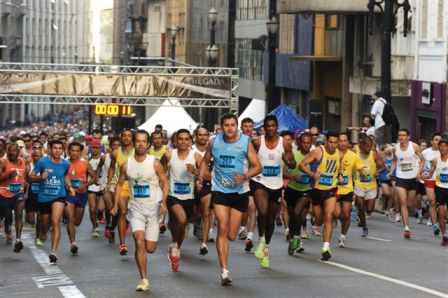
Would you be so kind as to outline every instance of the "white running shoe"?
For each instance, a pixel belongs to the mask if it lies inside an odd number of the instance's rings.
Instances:
[[[427,222],[427,226],[432,226],[433,225],[431,219],[429,218]]]

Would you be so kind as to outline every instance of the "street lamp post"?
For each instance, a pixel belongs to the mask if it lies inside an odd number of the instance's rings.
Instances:
[[[375,6],[379,9],[382,15],[383,24],[382,25],[382,47],[381,62],[381,90],[383,98],[389,102],[391,102],[391,36],[395,29],[395,18],[398,10],[402,8],[404,13],[403,28],[403,34],[406,38],[408,26],[408,12],[410,11],[411,7],[408,0],[403,0],[400,2],[397,0],[369,0],[367,7],[369,11],[369,33],[373,34],[373,21]]]
[[[214,6],[209,12],[208,16],[210,21],[210,40],[208,45],[205,51],[205,55],[207,62],[208,67],[216,67],[219,54],[219,49],[216,44],[216,26],[218,13]],[[213,110],[208,114],[211,117],[206,117],[211,121],[207,121],[207,126],[211,126],[215,123],[217,116],[216,110]],[[202,123],[203,121],[202,108],[200,108],[199,113],[200,122]]]
[[[279,23],[275,15],[267,22],[268,40],[268,52],[269,60],[268,75],[267,98],[267,103],[268,111],[272,110],[280,103],[278,97],[276,83],[276,60],[277,36],[279,28]]]
[[[175,56],[175,52],[176,44],[175,42],[177,34],[179,30],[176,26],[173,26],[169,29],[170,33],[171,40],[170,47],[170,59],[173,61],[170,63],[174,64]]]

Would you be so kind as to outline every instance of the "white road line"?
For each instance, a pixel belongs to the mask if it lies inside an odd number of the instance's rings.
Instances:
[[[381,241],[385,242],[389,242],[393,241],[391,240],[381,238],[366,236],[368,237],[364,237],[368,239]]]
[[[34,243],[34,240],[31,234],[26,233],[22,235],[23,243],[29,248],[34,258],[41,267],[42,267],[47,276],[33,277],[33,280],[38,288],[42,288],[52,286],[57,286],[63,297],[68,298],[85,298],[81,291],[76,287],[71,279],[65,275],[61,269],[55,264],[50,264],[48,257],[45,251],[36,247]]]
[[[448,298],[448,294],[444,293],[428,288],[417,285],[400,280],[392,278],[382,275],[370,272],[352,267],[338,263],[337,263],[330,261],[326,261],[318,260],[321,262],[330,265],[348,270],[354,272],[362,274],[373,277],[379,279],[387,281],[400,285],[411,288],[430,294],[440,297]]]

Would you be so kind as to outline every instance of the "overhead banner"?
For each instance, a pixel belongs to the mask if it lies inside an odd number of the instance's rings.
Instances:
[[[74,74],[54,73],[46,73],[42,72],[34,73],[28,73],[24,72],[4,73],[0,73],[0,93],[15,95],[28,95],[89,96],[132,97],[148,97],[217,98],[227,99],[231,98],[231,92],[232,78],[229,76],[216,76],[212,75],[192,76],[187,74],[183,75],[164,76],[135,74],[93,74],[89,73],[85,74],[79,73]]]

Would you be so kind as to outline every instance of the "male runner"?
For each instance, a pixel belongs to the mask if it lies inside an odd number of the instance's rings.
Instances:
[[[343,181],[343,177],[340,165],[341,156],[337,148],[338,144],[338,134],[334,132],[328,132],[326,145],[319,145],[305,157],[299,165],[299,169],[306,174],[311,177],[314,182],[314,188],[312,192],[312,203],[313,211],[317,224],[324,222],[322,256],[322,260],[326,261],[331,258],[331,251],[330,244],[332,236],[333,224],[333,218],[336,205],[337,189],[337,183]],[[307,167],[311,164],[311,169]]]
[[[108,178],[106,188],[110,189],[114,175],[115,173],[115,182],[118,177],[120,167],[126,162],[129,157],[134,156],[133,137],[133,132],[129,129],[123,129],[121,133],[121,147],[118,149],[110,153],[111,160],[108,174]],[[128,248],[125,242],[126,232],[126,217],[130,195],[127,181],[125,181],[120,194],[114,194],[114,205],[118,205],[119,212],[118,213],[118,225],[120,242],[119,251],[120,255],[126,255],[128,252]]]
[[[387,177],[391,167],[393,160],[393,148],[390,144],[386,144],[384,148],[379,153],[382,158],[386,168],[386,170],[382,172],[379,177],[379,181],[381,189],[382,196],[383,196],[386,213],[389,217],[390,222],[395,222],[395,212],[394,208],[395,208],[394,204],[395,192],[392,180]]]
[[[295,167],[284,172],[284,177],[289,180],[284,196],[287,204],[287,209],[289,217],[289,234],[290,238],[288,248],[288,253],[291,257],[296,251],[300,252],[304,250],[301,239],[301,231],[302,223],[306,220],[307,210],[310,201],[309,198],[309,194],[311,189],[310,184],[310,177],[298,169],[298,167]],[[300,164],[303,159],[310,151],[312,143],[312,136],[308,133],[304,133],[299,135],[298,136],[298,149],[294,154],[296,164]]]
[[[353,172],[355,169],[355,164],[358,158],[357,154],[348,149],[349,141],[349,137],[347,133],[344,132],[339,134],[338,139],[338,149],[342,158],[341,163],[341,169],[343,180],[338,182],[337,201],[335,208],[335,218],[339,218],[341,222],[341,233],[338,242],[338,246],[342,248],[345,247],[345,242],[347,233],[350,226],[350,216],[354,194],[353,193]]]
[[[154,131],[151,135],[152,144],[149,149],[149,155],[151,155],[155,157],[160,160],[167,150],[167,148],[163,143],[162,132],[160,131]]]
[[[213,156],[214,161],[212,185],[212,200],[218,225],[218,233],[216,245],[221,269],[221,285],[229,285],[232,281],[228,267],[229,240],[235,240],[244,213],[247,209],[248,200],[244,193],[243,186],[243,182],[260,173],[261,167],[257,157],[256,152],[247,135],[237,133],[238,121],[235,115],[231,114],[226,114],[221,119],[221,126],[223,133],[216,136],[214,140],[209,142],[206,153],[200,165],[200,176],[197,181],[197,186],[199,190],[203,187],[203,178],[209,178],[208,164]],[[249,161],[249,168],[245,173],[244,168],[244,161],[247,157]]]
[[[255,252],[255,257],[260,260],[260,264],[261,268],[269,268],[270,263],[269,256],[269,246],[275,227],[275,219],[281,200],[283,184],[283,162],[290,168],[295,168],[296,164],[291,145],[284,142],[282,137],[277,134],[278,124],[277,118],[273,115],[267,115],[264,120],[265,135],[252,141],[257,151],[262,167],[262,172],[250,181],[250,187],[253,193],[258,212],[257,219],[259,235],[259,240]]]
[[[153,253],[157,248],[159,233],[159,213],[164,215],[167,211],[166,203],[169,186],[163,167],[156,158],[147,154],[149,145],[149,136],[147,132],[143,130],[139,130],[134,134],[133,141],[135,149],[135,156],[129,157],[125,163],[120,166],[120,173],[116,188],[114,204],[110,214],[115,215],[119,209],[119,204],[125,180],[127,179],[129,183],[129,192],[130,196],[129,205],[129,217],[135,243],[135,257],[141,278],[140,282],[135,289],[138,291],[149,291],[149,283],[147,271],[147,258],[146,253]]]
[[[434,189],[435,183],[435,174],[427,179],[424,180],[426,192],[430,205],[429,208],[430,221],[433,223],[432,229],[434,234],[437,235],[440,233],[440,229],[437,223],[436,205],[436,201]],[[437,132],[431,135],[431,147],[426,149],[422,153],[425,161],[425,165],[421,174],[421,175],[426,177],[429,172],[431,168],[432,161],[437,159],[440,155],[439,148],[439,142],[442,138],[442,135]]]
[[[356,197],[358,211],[358,215],[362,229],[361,237],[366,237],[368,234],[368,230],[366,222],[366,212],[369,214],[373,212],[375,207],[375,201],[377,197],[377,178],[379,177],[379,173],[386,169],[383,161],[377,152],[372,150],[373,146],[372,140],[368,135],[361,137],[360,144],[360,150],[358,153],[358,158],[356,162],[356,170],[358,170],[357,174],[355,177],[355,182],[354,193]]]
[[[396,189],[401,208],[401,215],[403,220],[404,230],[404,238],[408,239],[411,238],[411,233],[409,229],[409,217],[408,208],[414,208],[417,183],[417,179],[419,179],[424,165],[424,159],[418,145],[410,141],[409,130],[401,128],[398,133],[398,138],[399,142],[394,151],[394,160],[388,175],[391,177],[396,167]]]
[[[92,237],[99,237],[100,233],[98,225],[97,216],[98,212],[103,213],[105,208],[105,205],[103,199],[103,191],[99,179],[103,173],[101,168],[99,166],[101,162],[101,158],[103,155],[101,151],[101,142],[95,139],[90,143],[89,161],[88,161],[91,167],[94,172],[97,179],[95,183],[89,186],[87,191],[88,193],[88,199],[90,220],[92,225]],[[110,217],[108,219],[110,222]],[[108,214],[105,215],[108,217]]]
[[[56,140],[49,143],[49,155],[43,157],[36,163],[33,170],[30,174],[29,180],[32,182],[40,182],[38,198],[38,210],[42,216],[43,230],[45,235],[49,228],[51,218],[51,225],[52,229],[51,238],[51,250],[49,257],[51,263],[55,263],[58,258],[56,254],[61,235],[61,229],[60,225],[62,216],[64,210],[66,193],[66,186],[71,192],[74,188],[69,188],[70,184],[70,178],[68,170],[70,166],[69,162],[61,158],[63,151],[62,141]]]
[[[11,236],[12,214],[12,209],[14,210],[15,218],[16,240],[13,251],[19,253],[23,248],[23,244],[21,241],[21,236],[23,225],[23,210],[25,206],[25,199],[24,195],[25,183],[27,176],[27,169],[25,161],[19,157],[20,150],[17,143],[10,143],[7,148],[7,159],[0,159],[0,207],[4,208],[6,217],[5,220],[5,231],[7,234],[7,241],[12,238]]]
[[[172,241],[169,247],[168,257],[173,271],[178,271],[180,258],[180,250],[184,237],[187,226],[193,214],[194,199],[193,195],[195,182],[194,184],[195,175],[199,175],[199,171],[197,168],[202,158],[200,154],[190,149],[191,136],[189,131],[185,129],[181,129],[177,131],[177,148],[165,153],[161,160],[161,163],[167,172],[169,169],[169,192],[167,200],[167,204],[169,213],[169,224],[172,237]]]

